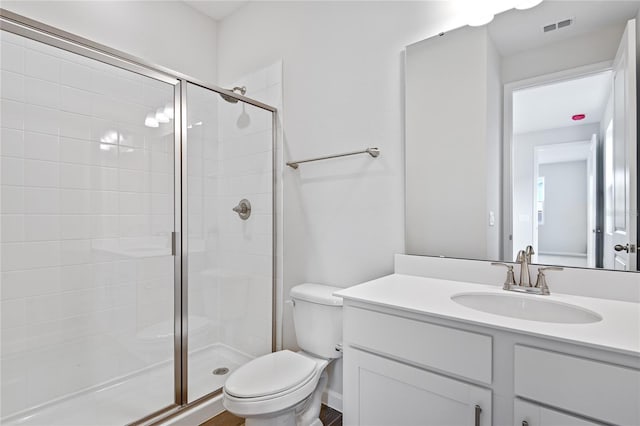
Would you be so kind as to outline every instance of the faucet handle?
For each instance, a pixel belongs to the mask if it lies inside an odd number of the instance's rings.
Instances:
[[[544,267],[539,267],[538,270],[539,271],[549,270],[554,271],[561,271],[565,268],[557,266],[556,266],[548,266]]]
[[[491,265],[494,266],[502,266],[507,268],[507,274],[503,287],[504,290],[510,290],[512,286],[516,285],[514,273],[513,269],[513,265],[505,263],[499,262],[492,262]]]
[[[550,293],[546,280],[546,276],[544,271],[548,270],[555,271],[561,271],[565,268],[554,266],[549,266],[547,267],[542,267],[538,268],[538,274],[536,282],[535,287],[541,289],[540,294],[543,295],[549,295]]]

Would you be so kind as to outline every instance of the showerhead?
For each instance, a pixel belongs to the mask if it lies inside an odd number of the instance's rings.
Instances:
[[[237,103],[238,101],[239,100],[228,95],[221,93],[219,93],[222,98],[226,101],[232,103]],[[247,87],[244,86],[240,87],[235,87],[230,91],[235,92],[239,92],[243,96],[246,92],[246,88]]]

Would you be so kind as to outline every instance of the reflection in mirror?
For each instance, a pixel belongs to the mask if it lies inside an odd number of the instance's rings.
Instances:
[[[535,263],[637,271],[638,214],[636,71],[637,20],[640,1],[547,1],[528,11],[513,10],[500,14],[487,26],[462,28],[407,46],[406,56],[406,252],[413,254],[493,260],[513,261],[517,252],[532,244]]]

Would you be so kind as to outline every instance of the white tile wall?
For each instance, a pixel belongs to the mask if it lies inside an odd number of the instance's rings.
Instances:
[[[3,32],[0,67],[1,127],[0,219],[1,263],[0,307],[1,325],[1,413],[5,417],[170,358],[173,346],[172,338],[148,339],[148,328],[173,319],[173,262],[169,247],[169,234],[173,227],[173,184],[172,123],[153,129],[144,127],[145,115],[173,100],[174,87]],[[143,256],[149,247],[164,255]]]

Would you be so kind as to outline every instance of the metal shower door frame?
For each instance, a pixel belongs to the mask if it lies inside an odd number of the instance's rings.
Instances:
[[[151,63],[139,58],[4,9],[0,7],[0,30],[9,32],[55,47],[157,80],[170,84],[174,86],[174,176],[174,225],[172,235],[172,250],[174,257],[174,399],[173,403],[131,423],[131,425],[147,425],[156,424],[182,413],[186,409],[199,405],[221,394],[221,388],[189,403],[188,399],[188,231],[187,173],[188,175],[187,155],[188,154],[186,88],[188,83],[235,99],[270,112],[272,116],[272,275],[271,303],[272,313],[272,351],[276,351],[276,278],[277,220],[276,216],[277,148],[277,109],[272,106],[191,77],[185,74]]]

